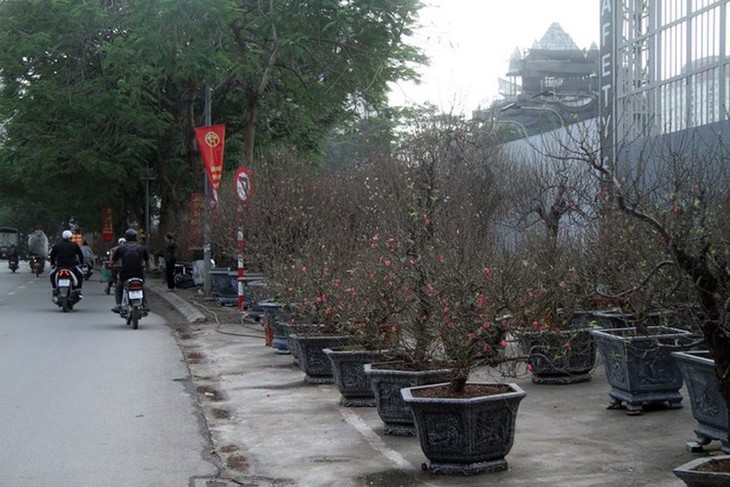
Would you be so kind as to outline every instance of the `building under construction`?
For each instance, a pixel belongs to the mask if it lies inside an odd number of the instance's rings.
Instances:
[[[532,47],[524,51],[517,48],[511,57],[505,79],[500,79],[500,93],[502,99],[494,103],[490,109],[475,112],[473,117],[498,122],[511,123],[518,126],[529,135],[543,132],[596,117],[598,112],[598,82],[599,50],[595,43],[587,49],[580,49],[558,23],[553,23],[541,39],[535,41]]]

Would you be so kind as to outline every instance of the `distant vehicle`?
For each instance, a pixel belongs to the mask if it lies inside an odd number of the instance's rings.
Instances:
[[[7,253],[8,249],[11,245],[15,245],[19,249],[19,232],[17,228],[7,227],[0,227],[0,259],[7,259]]]

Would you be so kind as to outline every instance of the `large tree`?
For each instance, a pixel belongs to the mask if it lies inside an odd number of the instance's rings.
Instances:
[[[227,124],[227,161],[240,157],[244,164],[253,165],[255,152],[281,143],[310,154],[321,150],[324,136],[333,126],[366,110],[379,110],[386,105],[387,82],[414,76],[413,67],[424,59],[404,41],[413,27],[420,4],[417,0],[208,0],[143,0],[76,2],[65,0],[5,0],[0,3],[0,74],[3,83],[0,112],[6,131],[0,169],[10,176],[5,180],[26,195],[33,189],[52,212],[94,219],[101,204],[140,218],[147,167],[155,177],[151,188],[161,203],[163,226],[172,224],[189,192],[198,190],[203,173],[194,142],[193,127],[204,123],[202,96],[205,85],[213,87],[213,123]]]

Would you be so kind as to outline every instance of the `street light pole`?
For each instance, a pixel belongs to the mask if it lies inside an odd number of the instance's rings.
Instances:
[[[211,190],[208,176],[204,171],[204,198],[205,202],[204,223],[203,248],[203,295],[209,298],[211,291],[210,267],[211,257],[211,228],[210,223],[211,203],[210,198]],[[211,88],[206,85],[204,99],[204,105],[205,125],[210,126],[212,122],[211,105]]]

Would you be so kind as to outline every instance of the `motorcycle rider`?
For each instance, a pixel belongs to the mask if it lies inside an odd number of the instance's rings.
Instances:
[[[9,267],[14,272],[18,267],[18,263],[19,257],[18,250],[15,244],[11,244],[7,250],[7,256]]]
[[[109,260],[105,262],[105,266],[111,271],[111,275],[107,284],[107,295],[113,285],[116,291],[116,286],[118,279],[120,265],[119,261],[115,264],[112,263],[112,257],[118,248],[126,244],[126,240],[123,236],[117,240],[117,245],[111,248],[108,252]]]
[[[58,268],[67,268],[71,270],[76,277],[78,283],[76,289],[78,293],[78,298],[83,299],[81,292],[83,281],[83,274],[79,267],[84,259],[83,253],[78,245],[72,241],[72,233],[68,230],[62,231],[62,240],[56,243],[52,248],[50,254],[50,262],[52,269],[50,275],[50,279],[53,289],[53,298],[55,302],[57,292],[55,279]]]
[[[84,262],[89,264],[89,266],[93,268],[93,264],[95,259],[95,255],[92,249],[86,240],[84,240],[80,248],[84,257]]]
[[[136,277],[144,280],[144,276],[145,272],[149,271],[149,254],[147,250],[144,246],[137,243],[137,232],[133,229],[128,229],[125,233],[124,237],[127,242],[123,245],[119,245],[114,252],[111,259],[113,268],[118,262],[120,266],[115,295],[116,305],[111,312],[120,313],[124,283],[130,278]],[[147,308],[147,297],[145,292],[144,297],[144,307]]]

